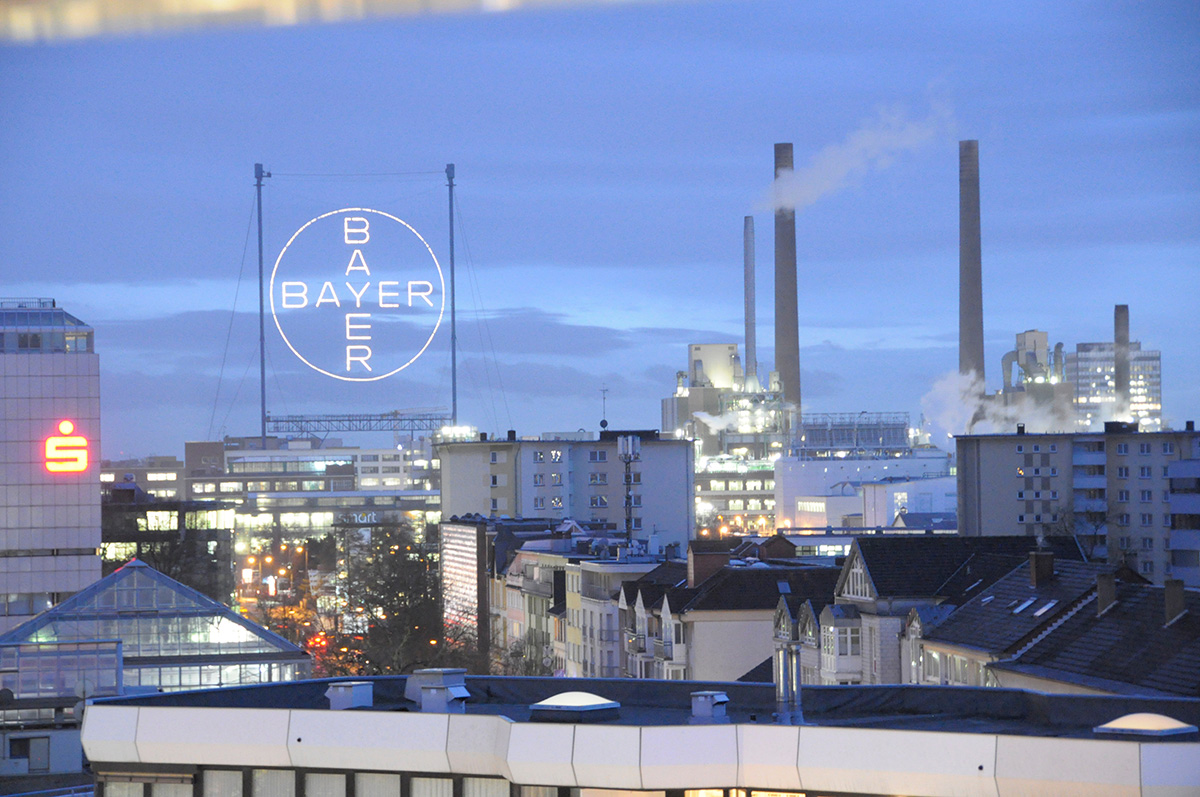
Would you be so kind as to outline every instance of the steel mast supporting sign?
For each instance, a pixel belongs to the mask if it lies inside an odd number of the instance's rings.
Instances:
[[[407,222],[385,212],[364,208],[344,208],[315,217],[295,232],[278,256],[270,280],[271,313],[284,342],[303,363],[326,376],[353,382],[377,381],[398,373],[421,356],[437,332],[445,307],[445,288],[441,267],[429,244]]]

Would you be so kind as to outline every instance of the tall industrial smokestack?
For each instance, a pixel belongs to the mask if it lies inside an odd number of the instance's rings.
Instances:
[[[982,392],[985,374],[983,330],[981,237],[978,142],[973,140],[959,141],[960,193],[960,232],[959,363],[960,373],[966,375],[974,372],[980,381]]]
[[[797,424],[800,416],[801,402],[798,331],[798,300],[795,213],[794,207],[777,204],[775,215],[775,358],[785,403],[793,405]],[[792,143],[776,143],[774,150],[776,179],[794,169]],[[781,199],[778,195],[775,202],[780,203]]]
[[[744,221],[744,313],[745,335],[745,388],[747,392],[757,392],[760,388],[757,376],[755,259],[755,242],[754,221],[752,216],[745,216]]]
[[[1128,305],[1116,305],[1114,312],[1114,383],[1115,397],[1114,420],[1129,420],[1130,408],[1130,353],[1129,312]]]

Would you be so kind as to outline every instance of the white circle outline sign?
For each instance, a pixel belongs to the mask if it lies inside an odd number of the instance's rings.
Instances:
[[[343,208],[325,213],[308,221],[293,234],[278,256],[272,271],[270,283],[270,296],[272,316],[278,330],[285,343],[295,356],[311,368],[327,376],[344,381],[357,382],[372,382],[387,378],[406,368],[419,358],[429,346],[440,326],[445,310],[445,281],[441,267],[431,247],[421,235],[409,224],[396,216],[374,209],[353,207]],[[399,223],[409,230],[425,246],[437,270],[441,292],[441,302],[436,323],[428,338],[418,352],[404,364],[387,373],[369,377],[347,377],[327,371],[311,362],[300,353],[292,343],[284,331],[276,311],[275,300],[275,284],[276,276],[282,260],[291,245],[303,231],[316,222],[334,215],[348,212],[361,212],[377,214]]]

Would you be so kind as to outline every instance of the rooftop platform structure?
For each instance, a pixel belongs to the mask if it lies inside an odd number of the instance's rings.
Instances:
[[[88,708],[82,743],[106,795],[139,783],[184,783],[204,794],[325,794],[502,797],[645,795],[703,797],[712,788],[736,795],[773,794],[939,795],[1194,794],[1200,787],[1200,700],[1048,695],[999,688],[901,687],[806,687],[802,693],[804,724],[792,724],[801,705],[779,707],[771,684],[462,676],[462,671],[436,670],[401,677],[319,681],[97,701]]]

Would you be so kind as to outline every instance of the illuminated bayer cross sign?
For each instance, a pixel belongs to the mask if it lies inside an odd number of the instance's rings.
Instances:
[[[271,276],[270,297],[272,315],[284,341],[298,358],[321,374],[348,381],[376,381],[391,376],[413,363],[427,349],[440,324],[446,301],[441,267],[428,243],[407,223],[389,213],[363,208],[345,208],[316,217],[298,229],[279,254]]]

